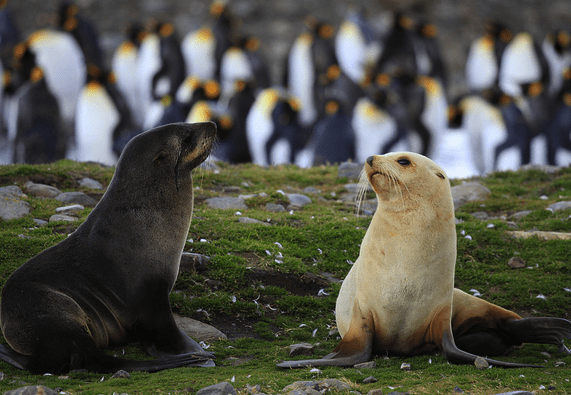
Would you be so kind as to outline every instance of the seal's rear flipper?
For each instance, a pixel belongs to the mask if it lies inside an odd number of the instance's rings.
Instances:
[[[166,358],[141,361],[137,361],[122,359],[110,356],[100,357],[91,362],[87,361],[87,370],[95,372],[104,373],[108,372],[113,373],[118,370],[133,371],[143,371],[151,373],[163,370],[168,369],[186,366],[191,367],[211,367],[215,366],[214,362],[210,359],[192,354],[182,354],[182,355]]]
[[[505,328],[508,334],[519,340],[523,343],[528,343],[551,344],[558,345],[560,352],[570,353],[569,349],[563,343],[564,339],[571,339],[571,322],[565,319],[546,317],[531,317],[515,320],[511,320],[506,323]]]
[[[479,356],[460,350],[455,343],[451,331],[448,330],[443,333],[441,348],[444,355],[449,362],[455,364],[473,364],[478,357]],[[492,365],[505,368],[521,368],[525,367],[540,368],[544,366],[505,362],[487,358],[482,358]]]
[[[0,345],[0,359],[14,366],[19,369],[26,370],[28,369],[29,361],[29,357],[21,354],[3,345]]]

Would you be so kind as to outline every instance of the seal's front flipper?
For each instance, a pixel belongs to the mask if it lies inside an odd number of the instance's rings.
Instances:
[[[548,317],[531,317],[521,319],[511,320],[507,322],[504,329],[510,335],[524,343],[554,344],[559,346],[559,352],[571,353],[564,343],[564,339],[571,339],[571,322],[565,319]]]
[[[356,303],[356,307],[354,307],[353,316],[349,329],[335,349],[332,352],[321,359],[316,359],[292,361],[285,361],[276,365],[281,368],[297,368],[309,366],[335,366],[346,367],[355,365],[355,364],[369,361],[372,355],[373,345],[374,327],[372,317],[362,314]]]

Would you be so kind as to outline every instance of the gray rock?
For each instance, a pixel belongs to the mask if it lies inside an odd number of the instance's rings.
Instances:
[[[79,181],[79,185],[86,188],[99,190],[103,189],[103,185],[99,182],[90,178],[86,177]]]
[[[378,366],[377,365],[375,361],[367,361],[369,362],[358,363],[360,364],[355,364],[353,367],[357,369],[374,369]]]
[[[268,203],[267,203],[265,207],[266,209],[267,210],[271,212],[285,212],[286,210],[284,206],[280,204]]]
[[[291,206],[296,207],[302,207],[312,202],[310,198],[302,194],[292,193],[291,194],[287,194],[287,197],[289,202]]]
[[[463,205],[468,202],[475,201],[483,201],[487,199],[491,192],[488,188],[477,182],[465,182],[462,184],[458,185],[451,188],[455,210],[456,210]]]
[[[292,356],[302,355],[311,356],[313,353],[314,347],[312,344],[308,343],[299,343],[297,344],[293,344],[289,346],[290,352],[289,350],[289,355]]]
[[[39,386],[27,386],[23,387],[13,390],[4,392],[3,395],[58,395],[57,392],[47,387],[41,385]]]
[[[66,213],[74,213],[83,210],[85,207],[81,205],[77,204],[74,205],[66,206],[56,208],[56,213],[61,213],[59,214]]]
[[[206,387],[199,390],[195,395],[236,395],[236,391],[230,383],[226,382],[222,382],[217,384]]]
[[[516,238],[521,238],[525,239],[533,237],[536,237],[541,240],[571,240],[571,233],[560,232],[540,231],[531,230],[529,231],[506,231],[507,235]]]
[[[175,321],[180,329],[182,330],[191,337],[199,341],[214,341],[222,339],[227,339],[227,336],[219,330],[209,325],[193,319],[174,314]]]
[[[508,266],[512,267],[513,268],[522,268],[526,267],[526,263],[522,258],[518,257],[512,257],[508,262]]]
[[[211,258],[208,256],[196,253],[183,252],[181,256],[180,264],[179,269],[182,272],[202,272],[207,270],[207,266]]]
[[[351,162],[344,162],[339,165],[338,172],[338,178],[359,179],[363,166],[362,164]]]
[[[358,192],[360,188],[360,184],[358,183],[350,183],[352,184],[347,184],[344,186],[347,191],[354,194],[358,193]]]
[[[367,395],[383,395],[383,393],[382,389],[373,389],[369,391],[368,391]]]
[[[270,224],[266,222],[262,221],[247,217],[239,217],[238,221],[241,223],[248,224],[258,224],[266,226],[269,226]]]
[[[496,394],[494,395],[534,395],[533,393],[526,391],[509,391],[511,392],[507,392]]]
[[[11,185],[11,186],[0,187],[0,197],[8,197],[15,198],[26,197],[26,196],[19,187],[15,185]]]
[[[482,221],[486,220],[490,218],[490,216],[488,213],[480,211],[481,212],[475,212],[471,214],[474,217]]]
[[[87,195],[81,192],[66,192],[62,193],[55,197],[55,199],[62,202],[66,204],[78,204],[89,207],[93,207],[98,203],[94,199]]]
[[[456,386],[455,386],[453,390],[454,393],[464,393],[464,392],[460,387]]]
[[[475,367],[479,370],[483,370],[488,368],[489,367],[489,363],[483,358],[479,357],[477,357],[474,362]]]
[[[410,371],[411,369],[411,364],[409,363],[402,363],[400,367],[401,370],[406,371]]]
[[[210,208],[217,209],[231,209],[244,210],[248,208],[245,203],[243,199],[234,197],[213,197],[215,198],[210,198],[206,200],[206,202]]]
[[[44,226],[48,224],[50,222],[40,219],[33,219],[34,222],[39,226]]]
[[[35,197],[54,198],[60,194],[62,194],[60,190],[54,187],[48,185],[36,183],[29,181],[24,186],[27,193]]]
[[[259,384],[253,385],[247,384],[246,387],[246,393],[251,395],[252,394],[261,394],[261,387]]]
[[[301,391],[301,393],[313,393],[310,391],[318,391],[316,392],[322,394],[325,392],[330,390],[337,391],[349,391],[351,388],[349,384],[345,382],[335,379],[323,379],[325,380],[313,381],[297,381],[285,387],[281,392],[287,393],[291,395],[294,391]]]
[[[0,196],[0,217],[4,220],[9,220],[14,219],[21,218],[29,214],[31,210],[31,205],[24,201],[15,198]]]
[[[49,222],[61,222],[59,221],[73,222],[77,221],[77,218],[68,215],[62,214],[54,214],[49,218]]]
[[[529,170],[537,170],[542,171],[549,174],[553,174],[557,172],[562,169],[560,167],[551,165],[531,164],[527,164],[520,167],[520,170],[526,171]]]
[[[571,201],[562,201],[554,203],[547,207],[547,210],[549,210],[553,212],[564,210],[571,209]]]
[[[366,378],[363,381],[364,384],[368,384],[375,383],[378,381],[374,376],[370,376]]]
[[[227,186],[223,187],[223,192],[226,193],[240,193],[242,189],[242,188],[238,186]]]
[[[318,194],[322,192],[318,189],[314,187],[306,187],[303,191],[303,193],[308,194]]]
[[[111,379],[123,378],[130,379],[131,377],[129,373],[127,371],[123,370],[120,370],[116,372],[111,376]]]
[[[524,211],[516,212],[509,217],[515,220],[518,220],[525,217],[533,212],[530,210],[525,210]]]

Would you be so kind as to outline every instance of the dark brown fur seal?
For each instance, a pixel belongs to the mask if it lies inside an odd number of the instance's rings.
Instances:
[[[2,291],[1,310],[1,329],[11,348],[0,346],[0,359],[36,374],[47,373],[55,374],[81,369],[98,372],[114,372],[120,369],[154,371],[186,365],[213,366],[212,353],[208,353],[176,326],[169,303],[169,295],[178,274],[180,258],[188,234],[193,208],[193,187],[191,171],[208,157],[216,137],[216,127],[213,122],[192,124],[178,123],[152,129],[132,139],[125,148],[118,162],[114,176],[104,196],[82,225],[66,239],[27,261],[9,277]],[[144,361],[133,361],[109,356],[102,350],[108,347],[121,345],[138,340],[149,354],[159,359]]]
[[[503,355],[513,347],[529,343],[559,344],[561,351],[569,352],[562,341],[571,336],[571,321],[557,318],[522,318],[517,314],[454,288],[454,274],[456,258],[456,238],[454,208],[449,182],[443,170],[431,160],[421,155],[407,152],[398,152],[367,158],[364,171],[377,196],[378,207],[361,245],[359,257],[344,280],[336,303],[336,320],[342,339],[333,352],[320,359],[281,362],[278,366],[284,368],[327,365],[348,366],[367,361],[374,355],[388,354],[405,356],[416,355],[440,350],[452,364],[473,364],[478,355],[487,356]],[[486,359],[490,365],[505,367],[531,367],[527,365]]]

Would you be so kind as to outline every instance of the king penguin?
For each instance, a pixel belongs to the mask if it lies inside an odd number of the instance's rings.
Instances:
[[[325,164],[341,163],[350,160],[355,160],[355,134],[352,127],[351,118],[343,109],[339,102],[335,100],[328,100],[325,105],[325,116],[315,124],[312,135],[313,159],[313,166]]]
[[[45,78],[51,92],[57,98],[64,127],[72,145],[74,136],[73,130],[77,101],[85,82],[87,72],[83,53],[77,42],[69,33],[48,29],[42,29],[31,34],[28,38],[28,43],[31,50],[35,55],[38,66],[43,70]],[[62,59],[67,60],[62,63]]]
[[[549,68],[543,52],[533,36],[527,32],[521,32],[516,34],[506,47],[503,54],[499,70],[498,81],[498,86],[507,94],[511,96],[518,96],[522,95],[521,84],[539,81],[547,87],[549,84]]]
[[[365,81],[366,75],[366,66],[371,63],[379,55],[381,48],[379,35],[365,18],[364,11],[358,11],[350,9],[347,16],[341,24],[338,32],[335,38],[335,51],[337,60],[342,71],[356,84],[361,84]]]
[[[14,144],[13,163],[46,163],[55,161],[65,157],[67,140],[62,128],[59,107],[56,97],[52,94],[44,77],[43,70],[37,66],[35,56],[30,50],[26,42],[15,48],[16,62],[16,69],[20,79],[18,90],[22,91],[18,96],[18,100],[16,104],[16,134]]]
[[[491,88],[498,84],[498,75],[504,51],[507,45],[512,39],[513,35],[510,29],[504,25],[493,21],[486,23],[484,35],[478,38],[471,43],[468,50],[465,67],[466,84],[471,91],[478,91]]]
[[[75,3],[63,0],[60,4],[57,19],[57,26],[63,31],[70,33],[76,40],[83,52],[86,64],[93,64],[101,68],[104,66],[103,52],[100,46],[99,39],[99,35],[94,25],[79,13],[79,7]]]
[[[121,114],[111,96],[107,90],[102,79],[106,78],[105,73],[94,66],[89,69],[88,80],[78,100],[76,120],[76,141],[77,147],[74,160],[81,161],[92,161],[112,166],[116,164],[117,154],[113,151],[114,141],[114,133],[121,120]]]
[[[127,101],[132,113],[134,122],[138,125],[142,125],[144,117],[144,113],[141,108],[139,97],[137,67],[139,48],[145,34],[143,27],[137,23],[133,23],[127,27],[126,39],[117,47],[112,56],[111,69],[116,76],[117,86]]]

